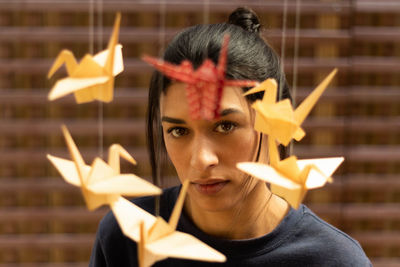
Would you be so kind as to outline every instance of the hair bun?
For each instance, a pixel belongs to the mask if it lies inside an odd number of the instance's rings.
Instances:
[[[239,7],[231,13],[228,19],[228,23],[239,26],[245,30],[251,32],[255,33],[259,33],[260,31],[261,25],[258,17],[254,11],[249,8],[245,7]]]

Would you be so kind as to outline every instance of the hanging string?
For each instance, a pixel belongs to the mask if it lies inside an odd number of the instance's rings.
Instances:
[[[101,0],[96,0],[97,2],[97,50],[101,52],[103,45],[102,46],[103,31],[103,1]],[[99,100],[98,105],[98,145],[99,153],[100,157],[103,157],[103,141],[104,133],[103,112],[103,102]],[[112,52],[113,54],[113,51],[109,51]]]
[[[93,55],[94,51],[94,0],[90,0],[89,3],[89,53]]]
[[[294,47],[293,69],[293,73],[292,94],[292,103],[293,109],[296,105],[296,101],[298,77],[298,66],[299,48],[300,26],[300,16],[301,8],[300,10],[301,4],[301,0],[296,0],[295,23]],[[293,139],[290,143],[289,151],[289,155],[293,155],[294,151],[294,144]]]
[[[281,57],[280,55],[281,61],[281,65],[280,63],[281,69],[281,74],[279,84],[279,100],[283,99],[282,98],[283,88],[283,84],[284,74],[283,76],[284,71],[285,51],[286,42],[285,37],[286,39],[286,34],[287,14],[287,4],[288,6],[287,0],[284,0],[283,11],[282,26],[282,30],[281,49]]]

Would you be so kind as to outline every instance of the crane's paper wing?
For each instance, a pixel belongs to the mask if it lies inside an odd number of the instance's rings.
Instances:
[[[81,184],[79,176],[76,168],[76,164],[72,161],[57,157],[48,154],[47,157],[59,172],[61,174],[65,181],[73,185],[77,186],[81,186]],[[90,172],[90,166],[86,165],[85,165],[83,169],[86,174]]]
[[[159,256],[179,258],[196,260],[214,262],[222,262],[226,261],[226,257],[221,253],[202,242],[196,238],[188,234],[176,231],[171,234],[163,238],[153,242],[146,244],[146,249],[150,251],[151,253]]]
[[[319,171],[315,169],[311,168],[309,172],[305,183],[305,187],[308,189],[313,189],[321,187],[325,185],[326,183],[330,178],[329,176],[326,176]]]
[[[242,162],[236,164],[237,168],[247,173],[254,177],[269,183],[278,185],[285,188],[293,190],[301,188],[301,186],[286,177],[282,175],[270,166],[265,164],[253,162]]]
[[[250,89],[242,95],[245,96],[260,92],[265,91],[263,102],[269,103],[273,104],[276,100],[276,96],[277,90],[276,91],[277,85],[277,84],[275,80],[271,78],[269,78],[264,81],[256,86]]]
[[[301,125],[308,115],[313,107],[314,107],[316,103],[331,81],[335,75],[337,71],[336,67],[317,87],[296,109],[294,112],[295,119],[298,125]]]
[[[318,169],[311,169],[308,175],[306,182],[306,187],[309,189],[317,188],[322,186],[331,179],[330,177],[344,160],[344,157],[335,157],[331,158],[324,158],[314,159],[298,160],[297,164],[301,170],[308,165],[313,165]]]
[[[142,60],[153,66],[159,71],[163,73],[170,78],[173,79],[183,82],[188,83],[193,83],[193,71],[194,73],[193,67],[190,61],[186,60],[182,61],[180,65],[176,65],[163,60],[152,57],[151,56],[143,55]]]
[[[138,196],[156,195],[160,195],[162,192],[162,190],[151,183],[133,174],[121,174],[119,175],[115,175],[102,181],[91,184],[88,188],[90,191],[98,193],[107,194],[111,193],[129,196],[133,196],[140,197]]]
[[[105,162],[100,158],[96,157],[93,162],[91,166],[91,170],[86,180],[86,184],[87,184],[89,188],[89,185],[93,185],[99,182],[109,179],[115,175],[117,175],[113,168],[112,168]]]
[[[83,78],[71,78],[69,77],[59,80],[48,94],[48,99],[51,101],[59,98],[69,94],[98,84],[102,84],[106,82],[110,79],[108,76],[99,76],[101,77]]]
[[[336,170],[344,160],[344,158],[342,157],[333,157],[329,158],[324,158],[310,159],[298,160],[297,163],[301,171],[305,166],[312,164],[316,166],[325,176],[331,176]]]
[[[118,197],[118,198],[110,203],[111,208],[118,222],[123,233],[130,238],[136,242],[139,242],[140,238],[140,224],[142,221],[147,232],[156,221],[156,217],[144,210],[135,205],[128,200],[122,197]]]
[[[74,71],[78,65],[78,64],[73,54],[70,50],[64,49],[58,55],[56,59],[50,69],[47,77],[49,78],[65,63],[68,75],[71,76]]]
[[[122,72],[124,69],[122,53],[122,45],[118,43],[115,47],[114,58],[113,75],[115,76]],[[109,53],[108,49],[107,49],[100,52],[93,57],[94,60],[100,65],[104,67]]]

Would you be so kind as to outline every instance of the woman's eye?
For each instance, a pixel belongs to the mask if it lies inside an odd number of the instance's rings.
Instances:
[[[223,122],[219,123],[215,129],[217,132],[222,133],[228,133],[234,130],[236,126],[236,124],[231,122]]]
[[[186,128],[178,127],[173,127],[175,128],[168,129],[168,131],[166,131],[174,137],[177,138],[187,134],[188,130]]]

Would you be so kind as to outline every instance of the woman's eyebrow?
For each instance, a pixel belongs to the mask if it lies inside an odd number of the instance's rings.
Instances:
[[[241,110],[233,108],[229,108],[225,109],[220,112],[220,116],[224,116],[228,115],[232,113],[244,113]]]
[[[161,119],[161,121],[163,121],[176,124],[186,124],[185,120],[173,118],[165,116],[164,115]]]

